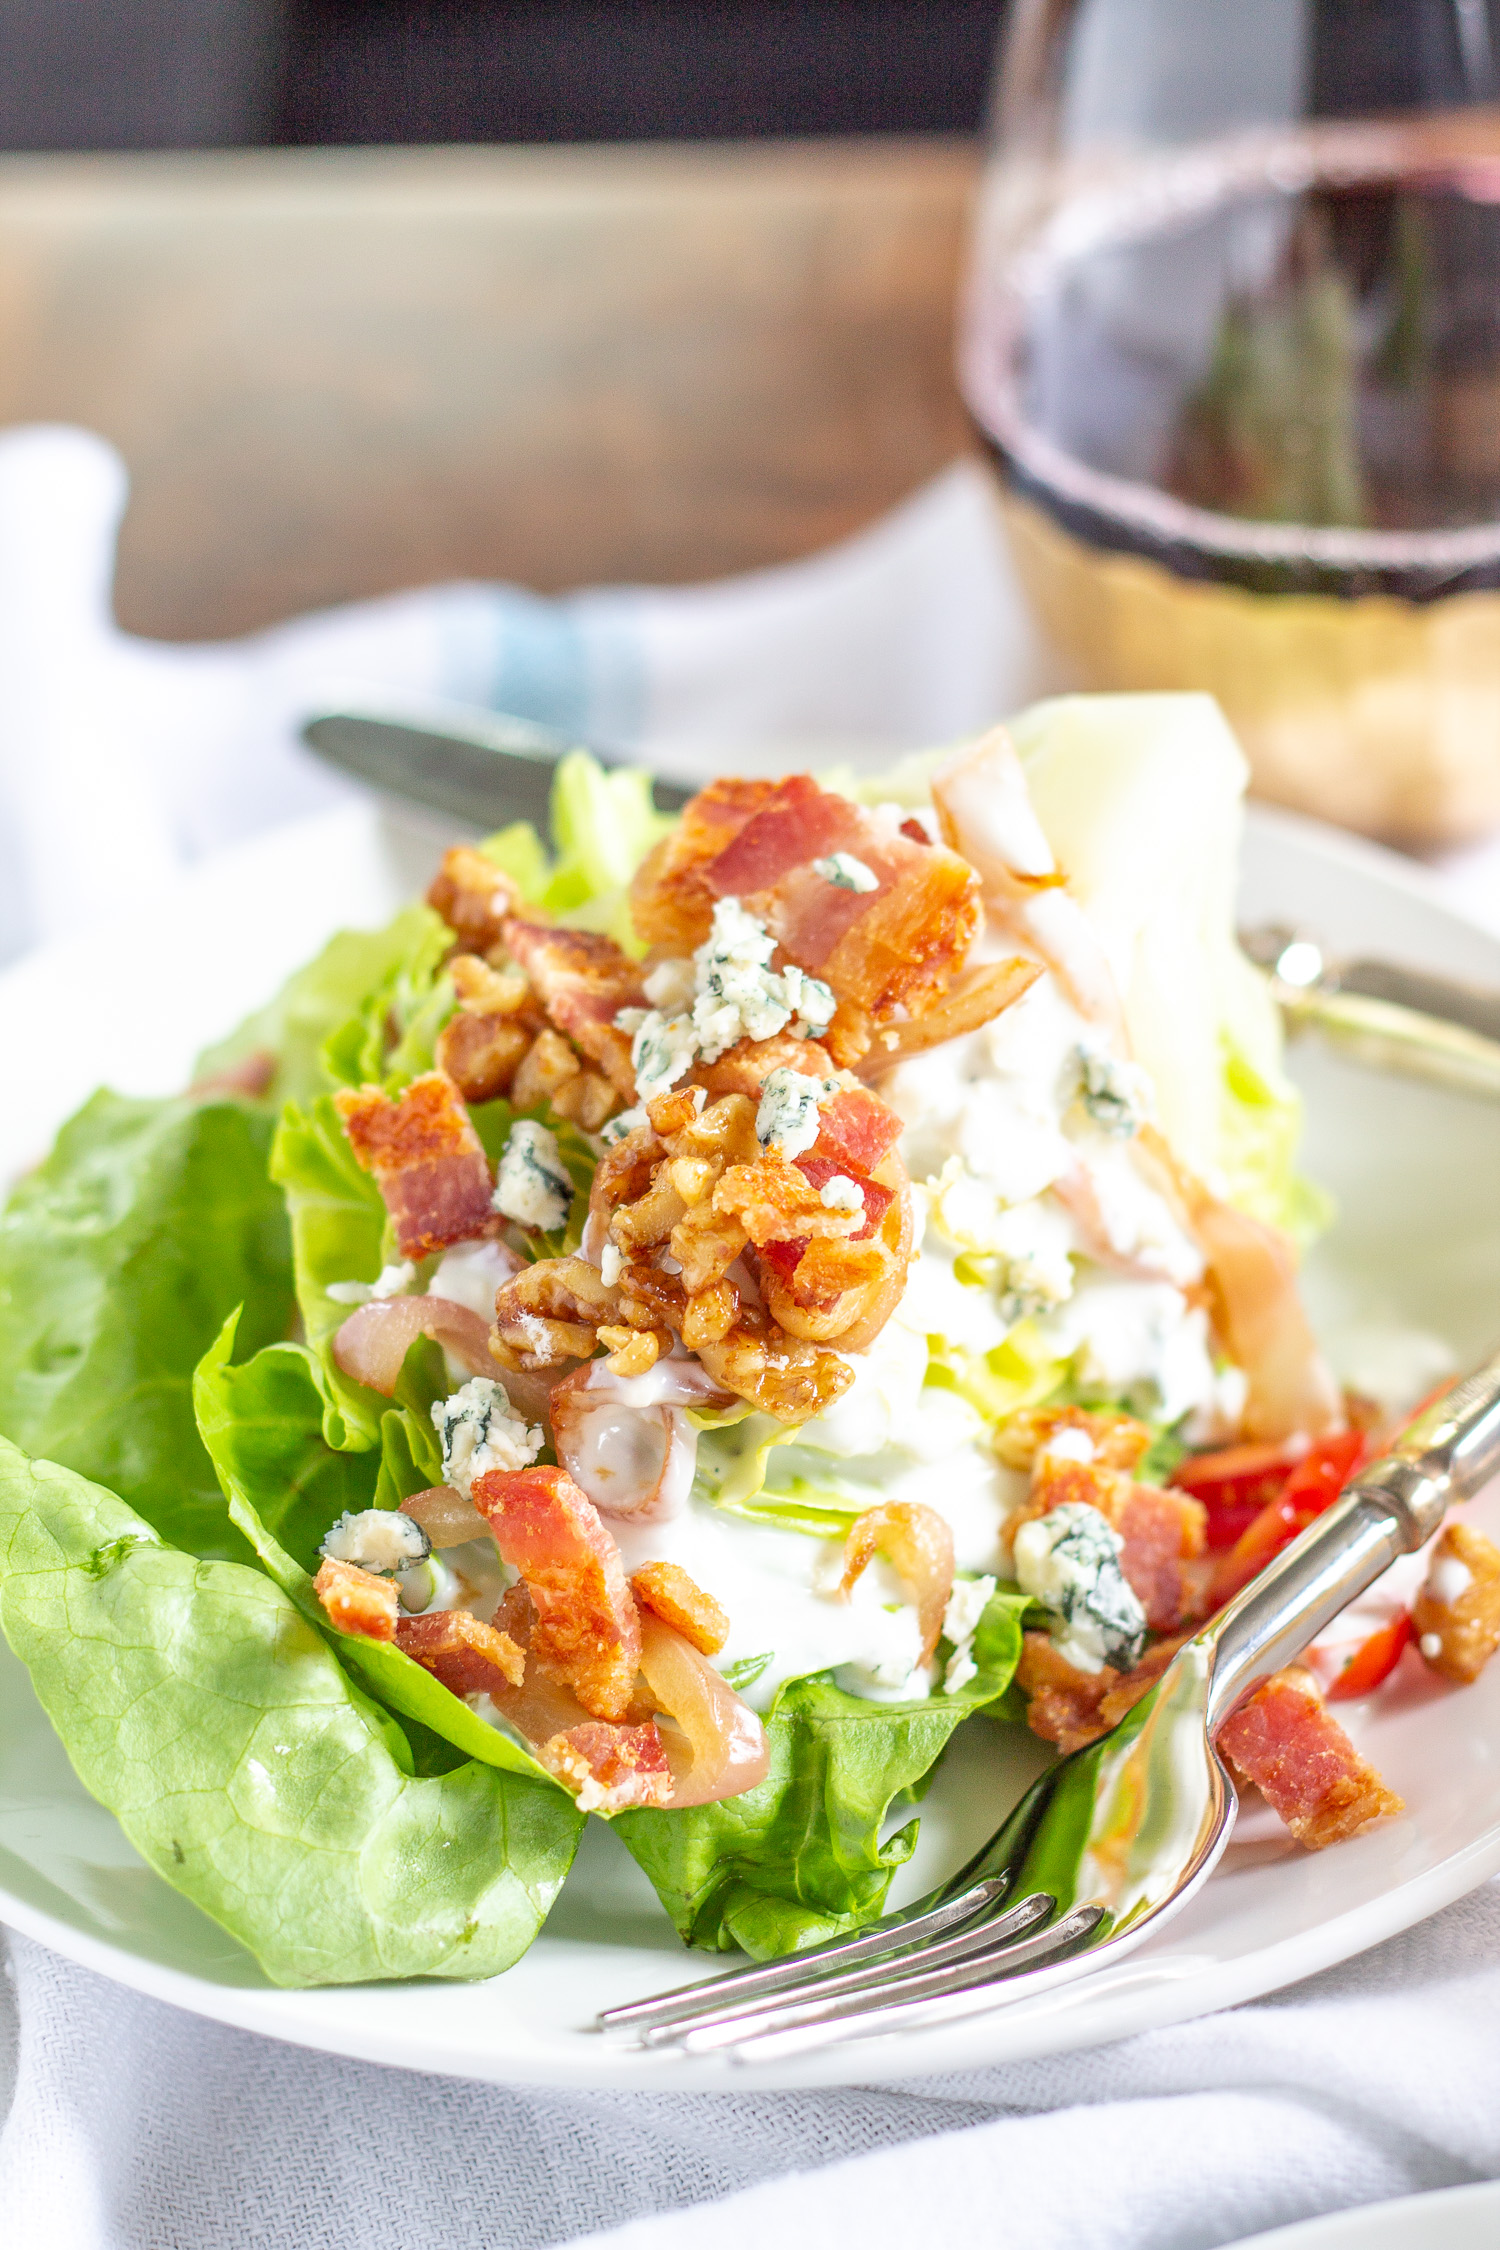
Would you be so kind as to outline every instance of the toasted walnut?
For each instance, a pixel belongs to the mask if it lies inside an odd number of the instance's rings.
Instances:
[[[653,1561],[634,1573],[629,1583],[638,1603],[669,1624],[704,1655],[717,1654],[729,1637],[730,1619],[720,1604],[691,1578],[679,1565],[666,1561]]]
[[[590,1218],[605,1233],[615,1210],[638,1199],[650,1186],[655,1168],[664,1153],[659,1139],[649,1124],[642,1124],[604,1151],[596,1169],[590,1193]]]
[[[671,1159],[667,1168],[669,1182],[689,1209],[699,1203],[712,1191],[720,1175],[721,1165],[717,1158],[698,1156],[679,1156]]]
[[[646,1105],[648,1118],[655,1133],[666,1141],[686,1129],[696,1120],[701,1106],[694,1087],[680,1087],[658,1096]]]
[[[722,1340],[701,1345],[698,1356],[709,1373],[725,1389],[785,1422],[801,1423],[826,1410],[854,1381],[854,1371],[836,1354],[785,1335],[756,1310],[744,1306],[736,1325]]]
[[[635,1200],[615,1210],[609,1224],[610,1237],[622,1250],[631,1251],[665,1243],[688,1208],[670,1180],[667,1166],[663,1164],[658,1169],[650,1187]]]
[[[575,1123],[588,1132],[596,1132],[618,1106],[619,1098],[609,1080],[598,1072],[585,1068],[565,1082],[551,1098],[552,1107],[556,1114]]]
[[[692,1207],[671,1231],[670,1253],[680,1266],[685,1291],[691,1298],[719,1283],[745,1249],[749,1239],[739,1219],[719,1214],[706,1200]]]
[[[669,1144],[672,1155],[694,1155],[719,1158],[722,1163],[752,1163],[760,1152],[755,1129],[756,1101],[744,1093],[732,1093],[712,1102],[673,1134]]]
[[[652,1368],[664,1351],[671,1349],[671,1336],[655,1329],[605,1324],[597,1332],[599,1342],[608,1348],[607,1364],[613,1373],[626,1377],[644,1374]]]
[[[450,958],[446,970],[462,1010],[490,1015],[510,1015],[524,1018],[534,1030],[542,1028],[546,1018],[524,974],[514,966],[500,972],[476,955],[459,953]]]
[[[447,850],[426,899],[465,945],[477,953],[485,953],[500,942],[504,919],[515,912],[520,902],[515,885],[496,865],[472,847],[460,845]]]
[[[739,1313],[740,1293],[729,1281],[721,1280],[688,1296],[682,1319],[682,1340],[689,1350],[699,1351],[703,1345],[720,1342],[729,1332]]]
[[[620,1308],[626,1323],[634,1327],[680,1330],[685,1309],[686,1295],[680,1279],[648,1264],[636,1262],[622,1268],[618,1285]]]
[[[537,1035],[515,1075],[512,1091],[513,1104],[521,1110],[555,1102],[558,1091],[581,1073],[582,1066],[570,1043],[550,1027]]]
[[[617,1318],[619,1307],[616,1294],[605,1287],[597,1271],[577,1256],[536,1261],[501,1287],[497,1294],[495,1336],[526,1370],[552,1365],[565,1358],[588,1356],[594,1351],[598,1324]]]
[[[436,1045],[436,1065],[454,1081],[467,1103],[489,1102],[506,1094],[531,1043],[533,1033],[513,1015],[502,1014],[493,1016],[460,1011],[443,1027]]]

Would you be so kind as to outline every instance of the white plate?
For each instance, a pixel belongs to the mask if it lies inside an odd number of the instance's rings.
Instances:
[[[16,1661],[0,1649],[0,1916],[124,1983],[223,2021],[357,2057],[500,2081],[706,2089],[750,2082],[742,2065],[614,2050],[586,2028],[597,2009],[709,1970],[707,1957],[685,1958],[642,1876],[597,1822],[545,1934],[515,1969],[488,1984],[420,1983],[286,1993],[268,1986],[248,1956],[147,1869],[77,1782]],[[1410,1656],[1399,1682],[1348,1721],[1410,1808],[1405,1818],[1322,1855],[1303,1855],[1264,1823],[1250,1820],[1209,1887],[1159,1936],[1110,1973],[954,2028],[843,2049],[753,2077],[760,2084],[867,2083],[1081,2047],[1239,2002],[1321,1969],[1415,1923],[1500,1868],[1500,1663],[1464,1692],[1438,1687]],[[40,1154],[54,1126],[99,1078],[142,1093],[182,1084],[194,1051],[262,999],[338,923],[376,918],[412,891],[437,853],[434,831],[360,807],[320,818],[233,854],[112,934],[110,946],[55,950],[0,978],[0,1052],[14,1060],[0,1116],[0,1178]],[[1295,1062],[1309,1101],[1308,1167],[1339,1196],[1341,1217],[1312,1260],[1307,1280],[1316,1315],[1333,1332],[1393,1320],[1441,1334],[1461,1360],[1476,1356],[1500,1326],[1500,1167],[1493,1109],[1353,1071],[1309,1047]],[[1255,814],[1245,853],[1245,914],[1299,921],[1329,941],[1500,984],[1500,943],[1436,905],[1423,877],[1392,857],[1281,815]],[[962,1731],[924,1806],[922,1842],[892,1899],[913,1897],[983,1839],[1044,1754],[1025,1732],[977,1722]],[[1474,1513],[1500,1529],[1500,1487]],[[59,1033],[86,1021],[88,1040]]]
[[[1493,2250],[1500,2237],[1500,2182],[1486,2182],[1410,2197],[1330,2215],[1257,2236],[1237,2246],[1237,2250]]]

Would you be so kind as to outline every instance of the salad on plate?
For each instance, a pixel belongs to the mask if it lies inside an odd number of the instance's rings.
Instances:
[[[1231,909],[1244,762],[1205,697],[1060,698],[979,739],[869,778],[714,779],[676,819],[655,812],[647,776],[565,760],[554,802],[555,857],[528,826],[448,851],[427,896],[378,933],[343,933],[167,1101],[95,1095],[14,1193],[0,1230],[0,1620],[81,1776],[153,1867],[245,1944],[278,1984],[493,1975],[527,1949],[559,1893],[589,1815],[609,1821],[687,1943],[773,1957],[872,1919],[916,1840],[919,1797],[960,1724],[1021,1726],[1067,1751],[1117,1722],[1179,1644],[1324,1508],[1380,1439],[1380,1408],[1335,1384],[1298,1300],[1297,1255],[1324,1211],[1294,1167],[1299,1115],[1266,988],[1235,946]],[[1308,1849],[1335,1843],[1403,1809],[1329,1707],[1376,1688],[1404,1658],[1466,1681],[1500,1645],[1500,1550],[1455,1524],[1232,1716],[1219,1747]]]

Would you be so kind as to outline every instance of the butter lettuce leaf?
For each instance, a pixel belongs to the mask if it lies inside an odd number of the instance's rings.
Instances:
[[[973,1643],[977,1674],[960,1693],[899,1704],[875,1703],[845,1693],[824,1673],[785,1683],[765,1720],[772,1763],[766,1779],[753,1790],[719,1804],[675,1811],[637,1810],[614,1815],[612,1825],[648,1876],[685,1942],[722,1951],[737,1945],[757,1959],[794,1951],[852,1929],[880,1915],[892,1875],[916,1847],[916,1819],[882,1841],[882,1828],[893,1802],[928,1778],[958,1724],[1005,1693],[1019,1659],[1027,1596],[999,1591],[986,1607]]]
[[[417,1775],[402,1731],[355,1686],[322,1636],[262,1570],[195,1558],[164,1544],[144,1518],[95,1484],[0,1441],[0,1622],[85,1785],[112,1812],[147,1863],[249,1949],[272,1982],[290,1987],[397,1977],[478,1978],[508,1968],[532,1942],[571,1864],[582,1820],[560,1790],[471,1759],[440,1775]]]
[[[241,1334],[249,1351],[285,1333],[292,1314],[290,1243],[283,1204],[266,1171],[273,1122],[260,1104],[228,1099],[135,1100],[100,1091],[63,1127],[48,1159],[18,1184],[0,1221],[0,1431],[29,1453],[57,1461],[114,1490],[170,1541],[194,1554],[245,1557],[231,1529],[191,1409],[192,1371],[231,1311],[242,1305]]]

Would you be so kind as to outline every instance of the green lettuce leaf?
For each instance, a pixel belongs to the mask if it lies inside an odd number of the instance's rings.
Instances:
[[[242,1557],[193,1420],[192,1371],[231,1311],[243,1305],[241,1336],[250,1351],[285,1333],[292,1314],[290,1247],[282,1201],[266,1175],[272,1121],[259,1105],[229,1099],[142,1101],[100,1091],[63,1128],[47,1161],[18,1184],[0,1221],[0,1431],[29,1453],[58,1461],[117,1492],[165,1537],[193,1554]]]
[[[144,1519],[100,1487],[0,1441],[0,1622],[86,1787],[112,1811],[149,1865],[252,1951],[272,1982],[293,1986],[415,1976],[476,1979],[508,1968],[531,1943],[568,1871],[583,1823],[560,1790],[473,1760],[440,1775],[417,1776],[403,1732],[350,1682],[325,1640],[261,1570],[193,1558],[163,1543]]]
[[[781,1688],[765,1721],[772,1766],[758,1788],[719,1804],[676,1811],[634,1810],[615,1815],[612,1825],[645,1871],[686,1943],[722,1950],[737,1945],[758,1959],[812,1945],[877,1917],[893,1874],[915,1848],[918,1824],[914,1819],[882,1843],[881,1830],[891,1804],[928,1777],[958,1724],[1005,1692],[1019,1659],[1027,1596],[1000,1591],[988,1603],[973,1643],[978,1674],[961,1692],[903,1704],[875,1703],[843,1693],[825,1673],[790,1682]]]
[[[231,1316],[196,1372],[193,1388],[199,1426],[221,1484],[231,1518],[271,1577],[381,1703],[473,1759],[533,1778],[550,1789],[560,1786],[524,1749],[497,1731],[398,1647],[335,1631],[312,1590],[321,1538],[341,1513],[386,1504],[436,1480],[424,1474],[422,1485],[404,1481],[419,1434],[412,1414],[386,1408],[380,1450],[337,1451],[327,1445],[322,1432],[328,1409],[328,1379],[317,1358],[293,1343],[268,1347],[240,1366],[232,1364],[236,1322]]]
[[[425,907],[414,904],[378,931],[346,931],[336,934],[313,961],[295,973],[268,1004],[248,1017],[229,1037],[206,1050],[196,1065],[195,1077],[225,1072],[256,1054],[270,1053],[277,1063],[267,1096],[277,1104],[289,1101],[304,1105],[329,1088],[330,1080],[321,1060],[324,1042],[401,970],[436,917]]]

